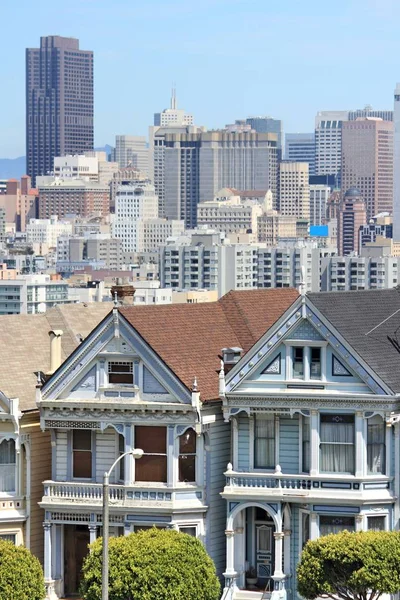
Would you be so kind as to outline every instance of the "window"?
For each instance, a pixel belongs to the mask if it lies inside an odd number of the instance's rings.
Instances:
[[[311,347],[310,370],[310,379],[321,379],[321,348],[317,347]]]
[[[15,545],[16,543],[16,534],[0,534],[0,539],[11,542]]]
[[[344,415],[322,414],[320,426],[320,448],[321,472],[336,473],[347,473],[354,474],[355,463],[354,442],[354,415]]]
[[[386,451],[385,442],[385,424],[382,418],[377,415],[367,420],[367,450],[368,474],[385,474]]]
[[[179,437],[179,482],[195,482],[196,478],[196,434],[193,429],[188,429],[184,434]]]
[[[150,426],[135,426],[135,447],[144,450],[144,455],[135,462],[135,469],[136,475],[134,480],[138,481],[167,482],[167,465],[166,442],[166,427]]]
[[[76,478],[88,479],[92,478],[92,432],[89,430],[73,430],[73,477]]]
[[[15,449],[15,442],[12,438],[11,440],[3,440],[0,444],[0,492],[10,492],[15,491],[15,466],[16,462]]]
[[[301,549],[303,549],[305,545],[310,538],[310,517],[309,513],[302,512],[301,515],[302,534],[301,539]]]
[[[108,363],[108,371],[109,383],[114,384],[133,384],[133,363],[129,361],[115,361]]]
[[[293,377],[297,379],[304,379],[304,347],[293,347],[292,351],[293,353]]]
[[[384,531],[386,528],[386,518],[383,514],[382,516],[368,516],[367,519],[368,526],[368,530],[380,531]]]
[[[276,461],[275,454],[275,415],[267,415],[269,416],[255,417],[255,424],[254,455],[254,467],[271,469],[275,468]]]
[[[124,482],[125,478],[125,458],[122,458],[119,462],[118,464],[119,468],[119,480]],[[125,451],[125,439],[123,435],[119,434],[118,438],[119,446],[119,456],[121,456]]]
[[[331,534],[335,534],[345,530],[350,531],[355,531],[355,526],[354,517],[325,516],[320,516],[319,520],[320,526],[320,536]]]
[[[310,418],[302,415],[302,473],[309,473],[310,469]]]
[[[195,537],[197,537],[197,527],[195,526],[179,526],[179,531],[188,535]]]

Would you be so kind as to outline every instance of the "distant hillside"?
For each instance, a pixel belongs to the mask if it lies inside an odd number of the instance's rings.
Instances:
[[[22,156],[14,159],[0,158],[0,179],[5,179],[14,178],[18,179],[26,174],[26,157]]]

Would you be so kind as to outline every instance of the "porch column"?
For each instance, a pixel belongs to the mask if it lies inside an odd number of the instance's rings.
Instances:
[[[90,544],[92,544],[97,538],[97,525],[93,524],[89,524],[88,529],[89,527],[90,540]]]
[[[358,514],[355,518],[355,530],[358,531],[362,531],[363,529],[364,517],[362,514]]]
[[[290,575],[291,567],[291,558],[290,554],[291,542],[291,533],[292,533],[290,529],[284,529],[283,534],[284,532],[284,539],[283,543],[284,547],[284,562],[283,560],[284,568],[284,572],[285,576],[289,576]]]
[[[237,575],[234,568],[234,535],[235,535],[233,530],[225,530],[226,540],[226,549],[227,553],[226,564],[226,571],[222,574],[225,578],[225,589],[235,586],[235,582]]]
[[[284,574],[282,570],[283,549],[283,545],[284,533],[282,532],[274,532],[275,544],[275,568],[273,578],[276,582],[284,578]]]
[[[319,465],[319,447],[320,443],[319,428],[319,413],[315,410],[311,410],[310,417],[310,434],[311,446],[310,469],[310,475],[314,476],[318,475]]]
[[[318,517],[317,513],[311,511],[310,516],[310,539],[313,540],[317,539],[319,536]]]
[[[52,578],[52,541],[51,537],[52,531],[52,524],[48,522],[43,522],[44,532],[44,574],[46,593],[46,600],[56,600],[57,596],[55,592],[54,584],[54,580]]]

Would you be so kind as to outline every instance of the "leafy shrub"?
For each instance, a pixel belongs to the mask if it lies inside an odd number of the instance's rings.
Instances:
[[[15,546],[12,542],[6,541],[0,539],[0,600],[43,600],[45,596],[44,578],[42,568],[38,559],[31,554],[29,550],[21,546]]]
[[[214,564],[200,541],[194,537],[176,531],[154,528],[125,536],[109,539],[109,600],[218,600],[220,596],[220,586],[215,570]],[[98,538],[91,546],[91,552],[84,561],[81,590],[84,600],[101,600],[102,539]]]

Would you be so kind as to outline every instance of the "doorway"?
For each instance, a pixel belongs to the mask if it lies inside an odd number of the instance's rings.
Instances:
[[[73,597],[78,595],[81,578],[81,572],[84,558],[88,555],[88,547],[90,540],[90,533],[87,525],[64,525],[64,595],[67,597]]]

